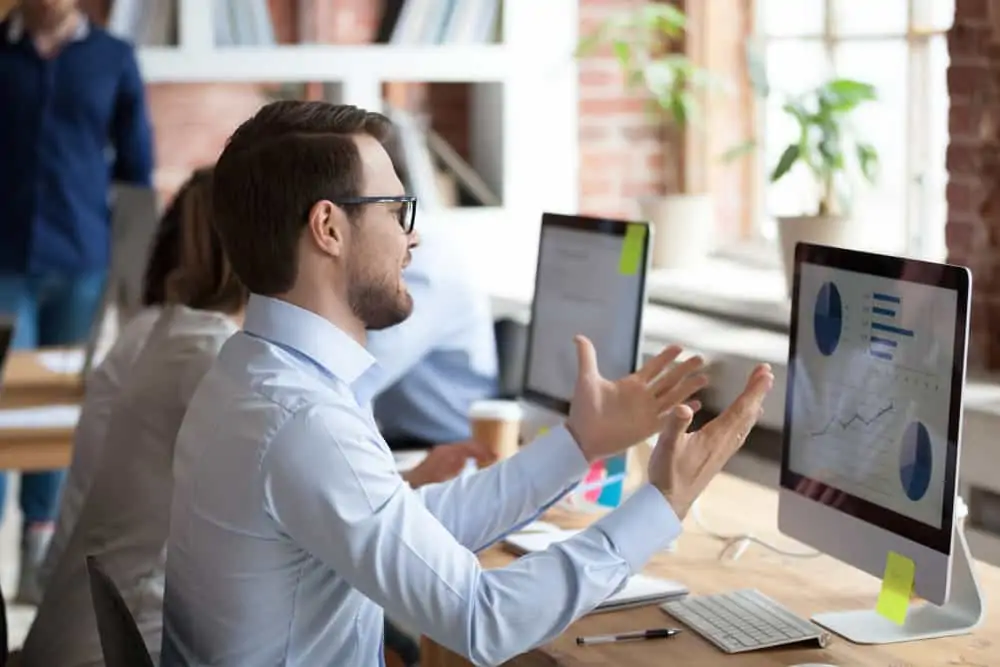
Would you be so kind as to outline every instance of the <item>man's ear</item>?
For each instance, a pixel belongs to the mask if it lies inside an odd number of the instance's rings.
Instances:
[[[310,209],[308,216],[308,234],[313,243],[320,252],[337,257],[342,255],[345,247],[348,222],[346,215],[342,209],[328,201],[322,200],[314,204]]]

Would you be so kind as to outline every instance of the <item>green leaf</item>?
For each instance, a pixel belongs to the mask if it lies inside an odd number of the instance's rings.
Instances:
[[[770,177],[771,183],[776,182],[784,176],[801,156],[800,144],[794,143],[788,146],[782,154]]]
[[[632,52],[629,44],[621,40],[616,40],[613,44],[613,50],[616,58],[622,67],[628,67],[632,60]]]
[[[603,26],[594,32],[580,40],[575,53],[575,57],[580,58],[594,53],[604,40],[604,29]]]
[[[819,88],[818,95],[820,103],[832,112],[841,113],[849,112],[857,107],[863,102],[877,100],[875,87],[869,84],[847,79],[836,79]]]
[[[671,38],[680,36],[686,28],[687,20],[684,12],[672,4],[662,3],[648,3],[639,11],[638,20],[644,26],[660,32]]]
[[[726,163],[736,160],[748,154],[756,149],[757,145],[756,141],[751,139],[741,143],[727,150],[717,157],[719,160]]]
[[[876,149],[871,144],[865,143],[858,143],[856,147],[858,160],[863,174],[866,180],[870,183],[875,183],[878,177],[879,159]]]
[[[747,41],[746,52],[746,56],[748,72],[748,76],[752,89],[756,95],[762,98],[768,97],[771,93],[770,86],[768,81],[766,68],[762,54],[762,48],[758,41],[752,39]]]

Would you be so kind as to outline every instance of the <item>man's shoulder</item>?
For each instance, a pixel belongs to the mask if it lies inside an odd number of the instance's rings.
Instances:
[[[105,28],[91,22],[88,27],[87,41],[111,53],[116,57],[123,58],[135,58],[135,46],[131,41],[116,35],[112,33]]]

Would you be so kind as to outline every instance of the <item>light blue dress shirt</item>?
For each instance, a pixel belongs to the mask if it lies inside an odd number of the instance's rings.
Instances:
[[[369,404],[379,371],[371,354],[326,320],[284,302],[252,296],[243,329],[227,342],[193,398],[178,437],[174,457],[175,487],[168,548],[162,667],[186,665],[229,667],[343,665],[373,667],[382,663],[383,608],[396,619],[480,665],[495,665],[549,640],[616,591],[656,552],[678,537],[682,526],[661,493],[647,485],[579,535],[546,551],[525,556],[503,569],[483,570],[475,554],[583,477],[589,466],[565,428],[554,429],[510,459],[467,477],[413,491],[399,476],[392,455],[376,428]]]
[[[375,387],[374,412],[383,434],[390,445],[397,439],[417,439],[436,444],[465,440],[471,437],[468,415],[469,407],[478,400],[495,398],[498,390],[498,363],[490,299],[470,278],[474,275],[447,229],[435,226],[432,220],[421,224],[421,245],[413,252],[412,261],[403,274],[414,302],[414,310],[408,319],[395,327],[369,333],[367,347],[382,370],[381,382]]]

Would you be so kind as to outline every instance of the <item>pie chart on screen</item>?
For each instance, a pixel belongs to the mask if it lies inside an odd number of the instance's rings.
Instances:
[[[914,421],[908,426],[904,434],[900,450],[899,471],[901,484],[906,495],[911,501],[918,501],[923,498],[929,486],[933,465],[933,455],[931,437],[925,425],[918,421]]]
[[[843,306],[840,293],[836,285],[832,282],[827,282],[822,285],[817,295],[814,307],[813,322],[815,340],[818,350],[825,356],[829,356],[835,352],[840,341],[843,328]]]

